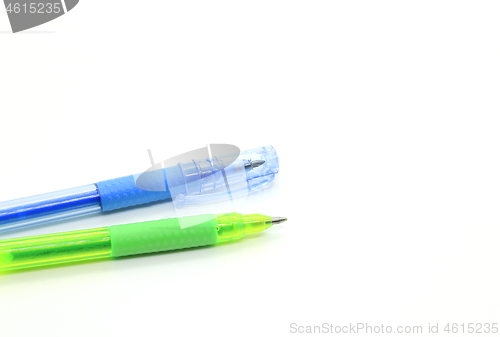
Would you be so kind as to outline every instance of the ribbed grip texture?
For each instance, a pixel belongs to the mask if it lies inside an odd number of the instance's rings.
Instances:
[[[112,226],[109,226],[111,242],[112,256],[116,257],[156,252],[180,249],[208,245],[214,245],[217,241],[217,226],[215,221],[212,216],[208,221],[206,214],[200,216],[182,217],[182,224],[186,226],[186,221],[195,224],[181,230],[179,220],[175,218]]]
[[[123,177],[99,182],[96,184],[101,197],[101,201],[102,211],[107,211],[156,201],[171,198],[166,182],[164,170],[159,170],[155,171],[142,173],[142,177],[147,184],[147,190],[139,189],[137,186],[133,175]]]

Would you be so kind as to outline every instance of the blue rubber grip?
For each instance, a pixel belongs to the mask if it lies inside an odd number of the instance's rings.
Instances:
[[[146,179],[148,190],[139,189],[136,185],[134,175],[98,182],[96,185],[100,194],[102,211],[109,211],[113,210],[172,198],[167,182],[167,174],[171,184],[184,184],[184,178],[181,169],[177,166],[170,168],[147,172],[141,174],[141,179]]]

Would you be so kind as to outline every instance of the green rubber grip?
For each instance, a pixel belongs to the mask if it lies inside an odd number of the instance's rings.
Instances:
[[[182,217],[182,223],[179,222],[179,218],[173,218],[128,224],[109,226],[111,246],[111,256],[116,257],[172,250],[217,244],[217,225],[213,215],[209,216],[205,215]]]

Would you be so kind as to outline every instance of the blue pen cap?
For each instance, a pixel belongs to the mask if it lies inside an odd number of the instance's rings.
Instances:
[[[211,158],[206,158],[198,161],[194,160],[178,164],[185,178],[186,185],[169,183],[178,180],[171,179],[167,176],[168,187],[174,200],[175,206],[179,208],[208,203],[218,202],[227,199],[229,193],[231,198],[241,197],[266,187],[274,178],[279,171],[279,160],[275,149],[271,146],[266,146],[240,152],[235,161],[229,154],[219,155],[215,154]],[[258,162],[260,166],[250,167],[252,162]],[[227,166],[229,157],[231,164]]]

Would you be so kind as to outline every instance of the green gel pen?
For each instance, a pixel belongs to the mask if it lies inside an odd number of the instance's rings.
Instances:
[[[258,233],[276,224],[286,221],[284,217],[271,217],[258,214],[244,215],[235,213],[213,215],[208,214],[119,225],[83,230],[66,232],[13,239],[0,240],[0,271],[5,271],[81,261],[101,258],[116,257],[165,251],[211,245],[218,243],[239,239],[244,235]]]

